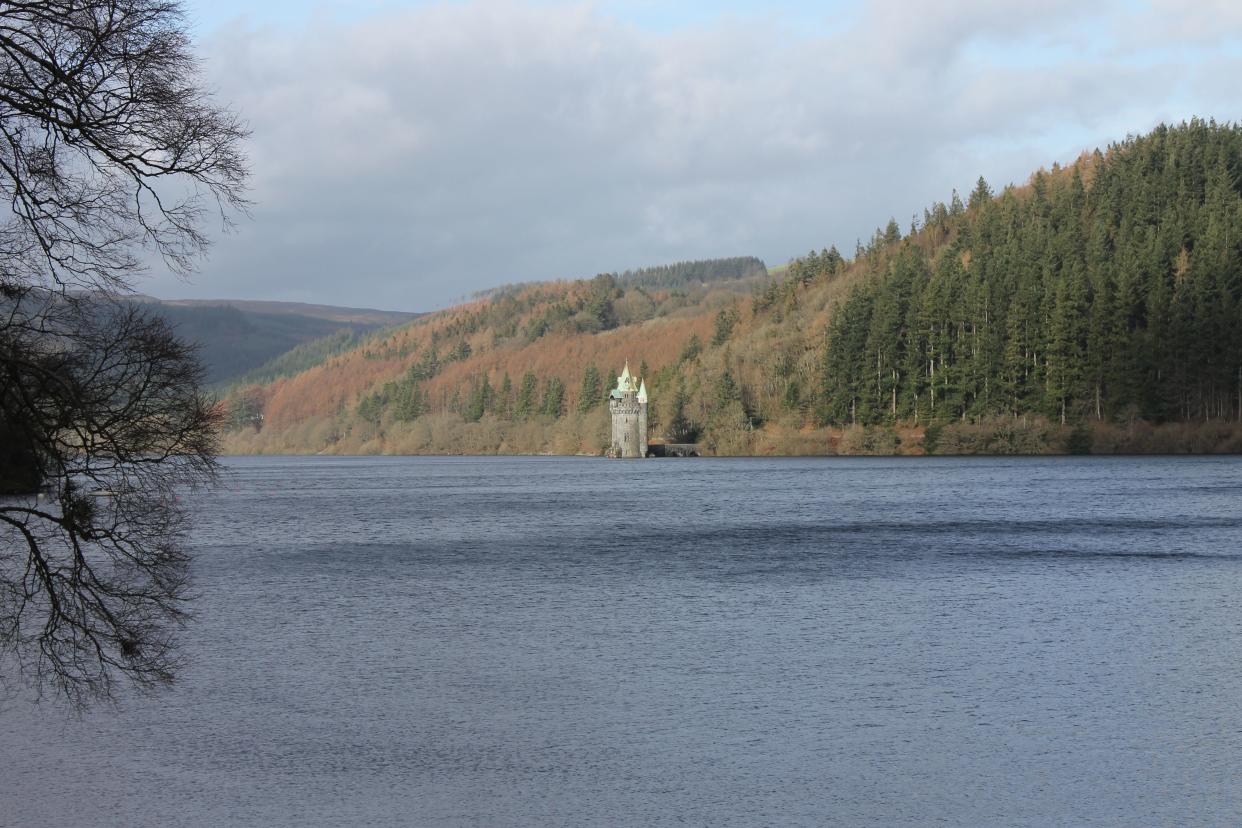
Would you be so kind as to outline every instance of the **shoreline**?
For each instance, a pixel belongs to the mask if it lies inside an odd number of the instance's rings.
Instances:
[[[926,426],[909,424],[820,428],[778,423],[739,433],[705,432],[698,442],[704,457],[935,456],[1197,456],[1242,455],[1242,423],[1220,421],[1153,423],[1138,421],[1129,424],[1103,423],[1060,424],[1030,417],[1023,419],[1000,418]],[[570,421],[520,422],[493,420],[471,423],[443,418],[431,428],[416,429],[403,424],[359,434],[330,423],[304,423],[284,429],[225,433],[221,442],[222,456],[503,456],[602,457],[598,436]]]

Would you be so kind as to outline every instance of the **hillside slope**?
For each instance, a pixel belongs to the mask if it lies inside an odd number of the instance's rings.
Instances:
[[[1242,128],[1198,121],[1172,128],[1165,127],[1081,157],[1071,168],[1036,172],[1027,186],[994,196],[981,178],[966,204],[936,205],[926,216],[923,232],[915,240],[887,245],[830,326],[818,404],[820,422],[881,425],[907,421],[937,423],[1044,415],[1059,425],[1149,422],[1225,423],[1242,421]]]
[[[700,442],[719,454],[1242,450],[1242,144],[1239,127],[1196,121],[1121,142],[994,194],[982,178],[970,197],[932,205],[908,235],[893,221],[847,259],[833,248],[796,260],[749,297],[709,286],[696,291],[650,289],[615,277],[515,287],[425,318],[292,377],[248,387],[228,399],[234,427],[226,445],[235,452],[600,452],[606,439],[605,389],[626,360],[649,381],[653,435]]]
[[[346,336],[350,345],[364,334],[382,327],[402,324],[416,318],[418,314],[293,303],[235,300],[161,300],[139,296],[134,300],[145,302],[173,324],[181,337],[197,344],[210,384],[226,384],[258,369],[296,347],[328,338]]]
[[[167,307],[190,308],[216,308],[222,306],[232,307],[244,313],[280,316],[295,316],[341,323],[378,327],[395,325],[410,321],[423,314],[415,312],[389,311],[367,308],[358,308],[286,301],[219,299],[200,300],[196,299],[155,299],[151,297],[140,297]]]

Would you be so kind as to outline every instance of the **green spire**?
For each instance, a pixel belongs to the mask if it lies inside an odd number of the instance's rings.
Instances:
[[[615,390],[622,393],[633,393],[636,389],[635,382],[630,372],[627,359],[622,373],[618,378],[617,386]]]

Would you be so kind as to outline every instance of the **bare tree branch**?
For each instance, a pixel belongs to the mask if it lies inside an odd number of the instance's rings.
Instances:
[[[226,224],[246,206],[245,125],[206,92],[185,31],[180,3],[161,0],[34,0],[0,3],[0,684],[23,681],[79,704],[111,696],[118,677],[149,688],[171,682],[177,664],[176,631],[185,618],[188,557],[183,545],[187,524],[179,493],[214,481],[218,413],[201,391],[201,373],[193,349],[178,340],[163,321],[109,295],[128,291],[146,256],[157,254],[173,271],[186,272],[209,242],[201,223],[214,213]],[[30,493],[41,485],[48,498]]]
[[[175,631],[185,617],[188,557],[183,547],[186,519],[181,494],[214,481],[218,408],[200,392],[201,370],[190,347],[176,338],[164,321],[131,302],[54,298],[32,292],[10,301],[0,341],[0,434],[13,443],[31,447],[46,488],[54,495],[45,503],[34,495],[0,497],[0,651],[39,686],[50,686],[77,704],[111,694],[117,674],[144,687],[170,682],[176,666]]]
[[[185,272],[209,242],[199,227],[210,209],[227,225],[233,213],[246,207],[243,190],[249,171],[240,145],[248,132],[236,115],[218,106],[204,88],[185,32],[179,3],[154,0],[44,0],[0,3],[0,200],[9,207],[9,219],[0,221],[0,254],[4,263],[3,281],[21,284],[53,283],[64,288],[126,287],[140,263],[134,251],[145,248],[159,254],[173,270]]]

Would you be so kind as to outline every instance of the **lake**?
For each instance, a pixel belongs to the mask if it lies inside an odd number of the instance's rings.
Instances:
[[[75,718],[12,698],[0,706],[0,826],[600,825],[1238,824],[1242,807],[1242,458],[857,458],[609,461],[583,458],[315,458],[233,458],[223,487],[200,497],[195,543],[196,620],[184,638],[189,665],[175,689]]]

